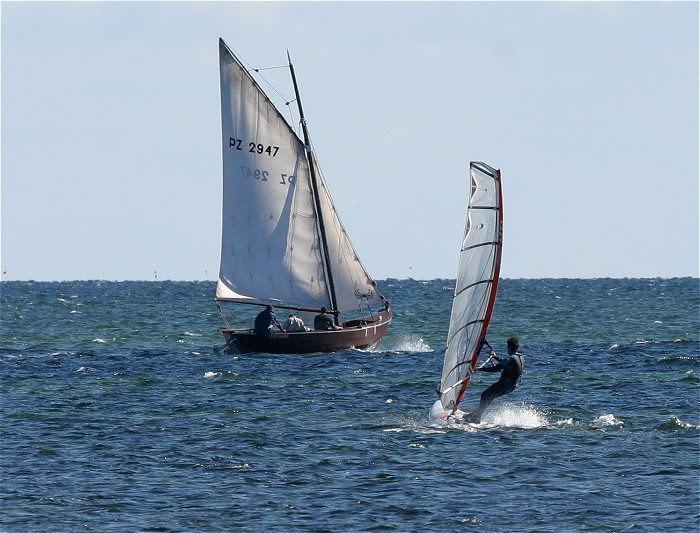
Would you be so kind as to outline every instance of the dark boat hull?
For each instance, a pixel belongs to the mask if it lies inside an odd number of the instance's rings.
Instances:
[[[323,352],[333,352],[351,348],[364,349],[370,349],[378,343],[386,332],[393,318],[391,311],[387,310],[363,319],[346,322],[344,329],[328,331],[290,332],[274,332],[268,337],[256,335],[252,330],[237,330],[226,328],[220,329],[225,339],[228,353],[256,353],[297,354]]]

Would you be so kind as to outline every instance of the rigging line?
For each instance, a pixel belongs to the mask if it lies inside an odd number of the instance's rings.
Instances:
[[[254,79],[250,72],[255,72],[258,78],[265,82],[285,103],[288,107],[290,115],[290,120],[289,124],[293,132],[298,135],[298,133],[293,126],[295,123],[291,106],[288,104],[297,100],[295,99],[288,102],[286,97],[281,94],[272,83],[267,80],[260,72],[262,70],[266,70],[284,68],[289,68],[289,65],[284,66],[260,68],[255,68],[242,57],[234,56],[243,65],[246,70],[246,73],[253,79]],[[279,111],[276,105],[273,103],[274,107]],[[263,91],[263,95],[267,96]]]
[[[267,70],[281,68],[289,68],[288,66],[282,67],[271,67],[259,69],[252,67],[244,60],[242,60],[248,67],[247,72],[249,73],[253,71],[256,72],[257,76],[262,80],[286,103],[288,99],[280,93],[274,85],[263,76],[260,72],[262,70]],[[295,101],[294,99],[289,102]]]
[[[220,315],[223,320],[226,327],[229,328],[231,327],[227,317],[225,314],[223,309],[219,301],[215,302],[219,311]]]
[[[258,68],[250,68],[249,71],[254,71],[259,73],[262,70],[268,70],[284,68],[289,68],[288,65],[280,65],[282,66],[277,66]]]
[[[296,97],[295,99],[285,103],[289,112],[290,120],[290,125],[295,125],[296,123],[294,119],[292,107],[290,104],[296,101]],[[298,134],[295,129],[295,134],[296,132],[298,136]]]

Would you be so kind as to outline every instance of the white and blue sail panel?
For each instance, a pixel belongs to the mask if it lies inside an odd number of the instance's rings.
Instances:
[[[460,251],[460,257],[440,387],[440,400],[445,410],[455,411],[461,401],[460,394],[469,383],[469,378],[478,358],[481,342],[485,335],[497,287],[502,239],[502,222],[500,172],[482,163],[470,163],[470,191],[465,229]]]

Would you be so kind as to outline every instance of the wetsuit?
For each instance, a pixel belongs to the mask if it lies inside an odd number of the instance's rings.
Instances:
[[[479,406],[475,411],[465,416],[465,421],[475,423],[479,423],[483,412],[495,398],[502,396],[511,392],[515,389],[518,383],[524,367],[524,356],[517,352],[500,358],[496,364],[492,366],[486,366],[479,369],[482,372],[491,372],[502,371],[501,375],[498,381],[489,387],[481,394]]]
[[[314,330],[320,330],[324,331],[329,330],[333,330],[334,326],[332,318],[328,314],[322,313],[315,317],[314,322]]]
[[[271,326],[275,324],[279,325],[279,324],[274,313],[271,309],[266,308],[256,316],[254,326],[254,330],[257,335],[265,336],[269,336],[270,332]]]

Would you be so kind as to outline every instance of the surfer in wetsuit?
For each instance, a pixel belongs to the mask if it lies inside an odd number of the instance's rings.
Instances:
[[[501,371],[501,375],[498,381],[489,387],[481,394],[480,403],[477,409],[463,418],[464,422],[480,423],[481,417],[484,411],[494,399],[509,393],[513,391],[519,382],[524,366],[524,356],[518,352],[519,342],[517,338],[511,338],[507,340],[508,356],[499,356],[496,352],[492,350],[489,358],[498,361],[493,365],[486,363],[476,368],[477,371],[488,372],[492,372]]]
[[[256,316],[254,324],[254,330],[257,335],[264,336],[269,336],[273,327],[276,326],[282,329],[271,306],[269,304],[265,309]]]

